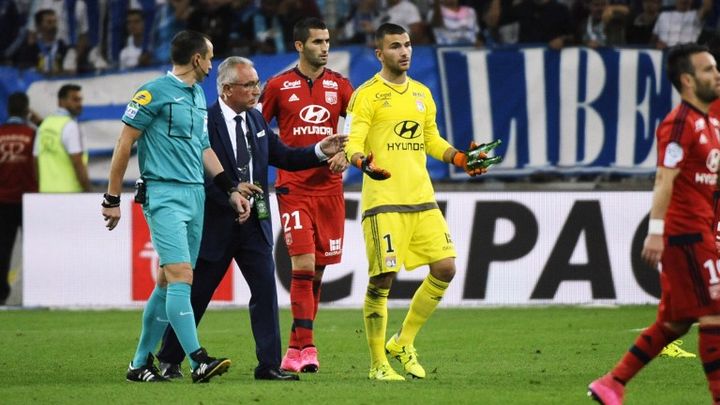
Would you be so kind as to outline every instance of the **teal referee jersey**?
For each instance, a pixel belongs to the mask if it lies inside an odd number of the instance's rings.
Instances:
[[[168,71],[165,76],[152,80],[141,86],[128,104],[122,119],[125,124],[142,131],[142,135],[138,141],[138,157],[141,176],[146,180],[167,181],[191,184],[204,184],[203,150],[210,147],[207,128],[207,106],[203,90],[197,83],[190,87]]]

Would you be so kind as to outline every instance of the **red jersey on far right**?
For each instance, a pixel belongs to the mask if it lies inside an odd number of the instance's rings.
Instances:
[[[665,218],[665,235],[674,235],[696,233],[715,232],[714,194],[717,189],[718,170],[720,165],[720,121],[713,115],[706,115],[688,103],[684,101],[669,113],[657,129],[658,167],[677,168],[681,171],[675,179],[670,203]]]

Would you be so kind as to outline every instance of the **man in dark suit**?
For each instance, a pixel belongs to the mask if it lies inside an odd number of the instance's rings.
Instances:
[[[233,257],[250,288],[251,296],[249,303],[252,330],[256,345],[256,354],[259,363],[254,372],[255,379],[284,380],[297,380],[299,376],[280,370],[281,350],[274,262],[272,255],[273,236],[270,218],[259,214],[255,207],[246,223],[240,224],[233,221],[236,215],[227,202],[227,197],[214,187],[212,181],[206,179],[206,196],[204,225],[199,257],[195,268],[191,299],[196,321],[200,321],[216,288],[222,279]],[[260,112],[253,108],[257,103],[260,93],[259,78],[251,60],[239,57],[229,57],[218,66],[217,84],[219,99],[208,111],[208,130],[211,144],[226,172],[231,174],[241,194],[249,199],[259,193],[264,201],[268,202],[268,164],[287,170],[300,170],[323,165],[330,156],[342,151],[346,137],[333,135],[313,146],[305,148],[291,148],[282,143],[277,135],[271,130]],[[183,352],[172,328],[167,328],[158,356],[163,375],[170,378],[182,377],[180,370]],[[341,170],[331,165],[328,170]]]

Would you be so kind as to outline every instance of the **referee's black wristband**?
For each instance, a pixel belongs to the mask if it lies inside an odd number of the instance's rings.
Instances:
[[[120,204],[120,200],[121,202],[120,196],[116,196],[109,194],[105,193],[103,196],[103,202],[100,204],[105,208],[111,208],[118,207]]]
[[[234,189],[231,178],[230,179],[229,175],[224,171],[217,174],[213,179],[213,183],[223,191],[230,195]]]

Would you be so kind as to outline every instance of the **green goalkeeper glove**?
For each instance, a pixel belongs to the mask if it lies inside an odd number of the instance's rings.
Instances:
[[[468,151],[464,152],[459,151],[453,156],[452,163],[456,166],[463,169],[467,174],[474,177],[474,176],[486,173],[489,167],[502,162],[502,156],[488,157],[486,154],[502,143],[499,139],[495,141],[487,144],[478,145],[473,141],[471,142]]]
[[[375,180],[385,180],[391,177],[391,173],[386,170],[375,166],[373,160],[373,155],[371,151],[366,157],[362,158],[358,158],[354,163],[355,166],[362,171],[371,178]]]

